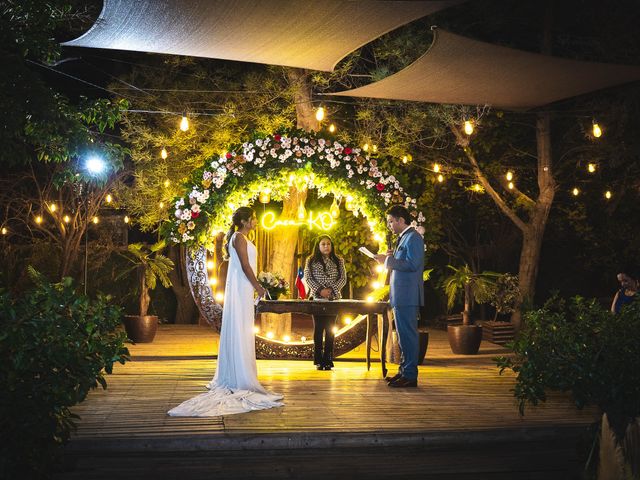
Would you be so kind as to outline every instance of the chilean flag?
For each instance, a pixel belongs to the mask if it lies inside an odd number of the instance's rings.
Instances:
[[[306,291],[305,286],[303,282],[304,271],[302,267],[298,268],[298,273],[295,282],[295,284],[298,290],[298,295],[300,299],[305,299],[306,297]]]

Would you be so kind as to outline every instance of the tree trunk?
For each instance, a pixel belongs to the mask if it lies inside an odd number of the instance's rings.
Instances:
[[[287,68],[286,71],[290,86],[292,91],[296,109],[297,127],[309,131],[317,131],[319,128],[319,123],[315,117],[315,113],[312,102],[312,88],[309,79],[309,72],[303,69],[291,68]]]
[[[145,316],[147,315],[150,302],[149,290],[146,283],[145,273],[143,267],[139,267],[138,273],[139,279],[140,292],[139,307],[140,311],[139,316]]]
[[[174,324],[188,324],[197,323],[198,317],[198,310],[191,293],[187,278],[186,266],[184,261],[186,253],[184,246],[172,245],[168,250],[168,256],[174,263],[175,267],[169,274],[172,285],[171,287],[177,301]]]
[[[464,309],[462,315],[463,325],[471,325],[471,297],[472,293],[469,283],[465,283],[464,288]]]

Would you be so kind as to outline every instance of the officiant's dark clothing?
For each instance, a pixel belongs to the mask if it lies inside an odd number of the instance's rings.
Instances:
[[[336,300],[341,298],[341,291],[347,280],[343,259],[338,257],[338,266],[330,259],[323,259],[312,263],[312,256],[306,262],[304,276],[310,289],[310,297],[317,299],[322,298],[319,292],[326,288],[331,289],[330,300]],[[337,317],[333,315],[314,315],[314,364],[333,368],[333,358],[334,336],[333,329],[336,324]]]

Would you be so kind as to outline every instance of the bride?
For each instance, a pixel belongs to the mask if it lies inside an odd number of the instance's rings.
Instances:
[[[257,219],[254,211],[248,207],[239,207],[232,216],[232,225],[226,236],[226,247],[229,257],[229,263],[225,291],[225,303],[223,312],[217,368],[213,379],[207,386],[210,390],[188,400],[167,412],[171,416],[187,416],[204,417],[234,414],[283,406],[282,396],[266,391],[258,380],[255,353],[254,322],[254,290],[262,297],[266,292],[256,279],[257,254],[256,247],[245,237],[257,226]]]

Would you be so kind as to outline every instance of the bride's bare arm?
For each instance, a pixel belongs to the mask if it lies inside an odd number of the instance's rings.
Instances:
[[[233,239],[233,245],[238,255],[242,269],[245,275],[259,295],[264,295],[265,291],[263,287],[258,282],[254,272],[249,262],[247,250],[247,241],[243,234],[236,234]]]

